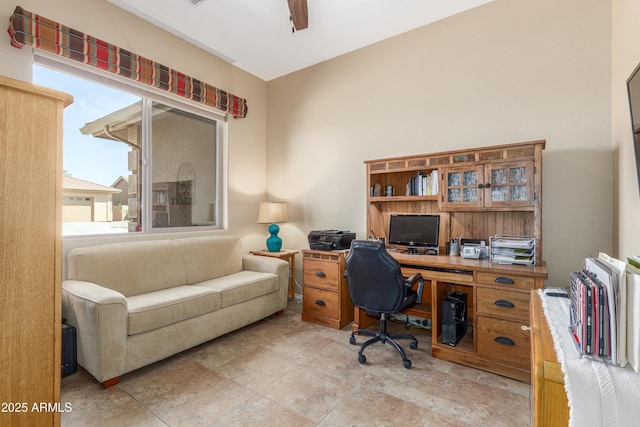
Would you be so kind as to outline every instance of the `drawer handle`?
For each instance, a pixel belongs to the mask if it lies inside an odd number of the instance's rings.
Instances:
[[[320,300],[316,300],[315,303],[317,305],[322,306],[326,306],[326,303],[324,301]]]
[[[507,308],[514,308],[515,306],[513,303],[507,300],[502,300],[496,300],[494,304],[500,307]]]
[[[512,346],[515,345],[515,342],[509,338],[500,336],[500,337],[495,338],[495,341],[500,344]]]
[[[314,274],[318,277],[319,277],[323,278],[327,276],[326,275],[323,271],[318,271]]]
[[[498,277],[494,280],[496,283],[510,285],[514,285],[515,283],[516,282],[512,279],[508,277],[506,277],[500,276],[502,277]]]
[[[530,326],[522,325],[520,326],[522,327],[520,327],[522,331],[530,331],[531,329],[531,327]]]

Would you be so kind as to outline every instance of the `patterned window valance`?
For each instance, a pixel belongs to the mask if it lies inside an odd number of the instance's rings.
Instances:
[[[104,70],[215,108],[230,113],[237,118],[245,117],[247,113],[247,105],[246,100],[146,58],[50,20],[25,10],[18,5],[10,19],[9,33],[12,45],[19,48],[27,45]]]

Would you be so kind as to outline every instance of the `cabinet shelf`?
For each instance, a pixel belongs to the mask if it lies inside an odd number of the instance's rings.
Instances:
[[[470,354],[474,354],[474,339],[472,330],[468,330],[465,334],[455,346],[451,346],[443,343],[442,340],[442,335],[439,335],[435,344],[432,344],[433,347],[436,347],[457,352],[466,352]]]
[[[439,196],[437,195],[431,195],[427,196],[388,196],[370,197],[369,200],[371,202],[387,202],[410,201],[437,201]]]

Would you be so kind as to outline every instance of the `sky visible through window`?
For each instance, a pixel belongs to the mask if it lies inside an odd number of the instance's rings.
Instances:
[[[48,68],[34,65],[33,74],[34,83],[43,86],[71,94],[74,98],[74,102],[64,110],[64,132],[63,169],[74,177],[107,186],[111,186],[120,176],[128,177],[127,145],[120,142],[84,135],[79,131],[85,124],[96,120],[139,101],[139,97],[108,87],[52,70]]]

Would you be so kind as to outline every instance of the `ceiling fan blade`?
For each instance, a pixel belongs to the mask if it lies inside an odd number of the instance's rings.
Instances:
[[[296,30],[300,30],[308,28],[308,17],[307,0],[288,0],[288,4],[292,21],[294,26]]]

